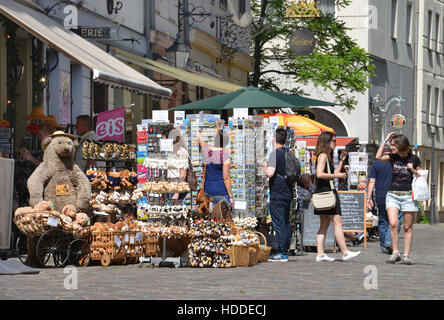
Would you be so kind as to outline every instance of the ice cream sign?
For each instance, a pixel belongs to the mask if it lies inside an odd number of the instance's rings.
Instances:
[[[100,140],[115,141],[121,143],[124,141],[125,129],[125,125],[126,107],[120,108],[109,111],[103,112],[98,114],[96,130],[96,133]]]

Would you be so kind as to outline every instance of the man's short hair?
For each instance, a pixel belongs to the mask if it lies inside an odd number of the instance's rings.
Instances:
[[[92,119],[90,115],[81,115],[76,118],[77,121],[80,120],[84,122],[87,126],[88,129],[91,130],[92,130],[93,126],[92,121]]]
[[[280,144],[281,145],[285,145],[287,138],[287,134],[286,130],[282,128],[278,128],[277,130],[276,128],[276,143]]]

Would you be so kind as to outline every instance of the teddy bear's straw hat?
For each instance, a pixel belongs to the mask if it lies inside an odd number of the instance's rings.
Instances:
[[[44,142],[47,137],[54,137],[63,136],[68,137],[74,141],[78,140],[77,139],[77,137],[71,134],[66,133],[62,131],[56,131],[52,134],[47,136],[42,142],[42,149],[44,152],[46,148],[46,144],[45,146]]]

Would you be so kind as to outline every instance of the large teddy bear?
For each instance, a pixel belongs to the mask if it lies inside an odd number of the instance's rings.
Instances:
[[[78,212],[88,209],[91,192],[91,188],[89,180],[74,161],[74,157],[78,141],[75,136],[59,131],[57,131],[44,139],[42,143],[42,148],[44,151],[43,161],[36,169],[28,180],[27,184],[30,195],[30,205],[33,207],[42,200],[51,201],[54,205],[56,211],[62,212],[65,205],[72,204],[77,208]]]

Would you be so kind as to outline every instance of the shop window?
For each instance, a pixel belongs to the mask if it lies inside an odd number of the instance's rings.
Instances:
[[[108,110],[108,87],[104,84],[98,83],[94,83],[94,113],[98,113],[103,112]]]

